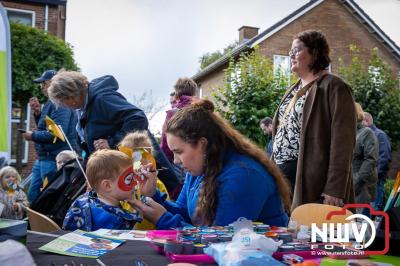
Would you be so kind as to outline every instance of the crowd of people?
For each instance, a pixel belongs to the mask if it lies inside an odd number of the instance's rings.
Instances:
[[[317,31],[304,31],[295,36],[290,50],[291,70],[298,76],[298,81],[288,88],[273,117],[266,117],[259,122],[266,139],[267,146],[263,150],[238,131],[215,110],[212,101],[196,98],[197,84],[189,78],[178,79],[170,96],[171,109],[167,111],[159,145],[148,128],[148,121],[144,111],[132,104],[118,92],[118,84],[113,76],[103,76],[90,81],[81,72],[48,70],[33,82],[41,83],[42,93],[50,99],[42,107],[36,97],[30,100],[37,128],[23,134],[24,139],[34,142],[38,158],[32,169],[32,179],[27,196],[20,186],[21,177],[13,167],[3,167],[0,172],[0,199],[1,217],[19,219],[23,218],[24,208],[35,202],[42,190],[46,188],[69,161],[80,158],[85,168],[87,190],[73,202],[66,214],[62,227],[66,230],[81,229],[91,231],[101,228],[116,229],[166,229],[192,225],[227,225],[242,217],[270,225],[287,226],[289,215],[295,207],[308,203],[319,203],[338,206],[348,203],[368,203],[381,210],[383,206],[383,190],[390,163],[390,144],[388,136],[374,125],[372,116],[354,101],[351,89],[343,80],[329,72],[329,46],[323,34]],[[45,120],[48,116],[61,127],[73,150],[65,143],[47,131]],[[149,160],[138,167],[132,162],[142,149],[149,150],[155,161]]]

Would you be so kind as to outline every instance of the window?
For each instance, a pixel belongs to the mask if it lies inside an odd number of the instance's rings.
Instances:
[[[19,132],[16,130],[19,128],[19,124],[21,117],[21,108],[12,108],[11,131],[11,163],[15,163],[16,161],[16,153],[17,141],[21,136]],[[27,163],[28,161],[29,147],[29,142],[24,140],[22,137],[22,152],[23,150],[22,159],[22,163]],[[30,130],[30,122],[31,110],[28,103],[27,108],[27,115],[26,113],[27,118],[25,121],[25,130]]]
[[[35,27],[35,13],[36,12],[32,11],[17,9],[9,8],[5,8],[9,21],[33,27]]]
[[[284,76],[287,76],[290,83],[290,58],[289,56],[279,55],[274,55],[273,58],[274,75],[276,76],[279,72],[280,73]]]

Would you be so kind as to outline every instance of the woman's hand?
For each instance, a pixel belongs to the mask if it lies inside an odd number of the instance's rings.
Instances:
[[[143,176],[144,178],[143,180],[139,180],[140,191],[143,196],[145,196],[152,197],[156,192],[157,172],[154,168],[151,163],[144,166],[142,166],[140,173],[136,173],[140,176]]]
[[[107,140],[105,139],[98,139],[93,142],[95,143],[93,143],[96,150],[105,149],[110,149],[110,147]]]
[[[148,197],[146,199],[146,203],[141,202],[143,201],[137,200],[128,200],[132,207],[139,211],[141,213],[142,213],[144,218],[151,222],[151,223],[156,224],[162,215],[168,211],[163,207],[163,206],[156,202],[152,199]]]
[[[324,192],[321,196],[325,197],[324,198],[323,204],[331,205],[341,207],[344,205],[343,200],[344,199],[334,197],[326,194]]]

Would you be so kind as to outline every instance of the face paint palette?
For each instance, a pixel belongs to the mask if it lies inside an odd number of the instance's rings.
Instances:
[[[205,263],[210,264],[215,263],[212,257],[204,253],[204,248],[214,243],[231,242],[234,234],[233,226],[229,225],[227,226],[210,226],[212,227],[202,226],[198,227],[190,226],[173,230],[153,230],[148,232],[147,237],[154,240],[149,244],[160,253],[166,255],[174,262],[184,262],[198,264]],[[292,235],[286,228],[266,225],[261,223],[253,223],[253,230],[257,233],[273,239],[276,241],[282,241],[283,243],[279,248],[272,256],[278,260],[283,260],[283,255],[292,254],[298,259],[312,259],[316,257],[311,254],[310,244],[302,242],[296,242]],[[165,239],[164,244],[160,244],[160,239]],[[286,257],[288,262],[292,257]]]

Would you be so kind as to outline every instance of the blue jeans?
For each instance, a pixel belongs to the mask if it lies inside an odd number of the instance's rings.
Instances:
[[[36,200],[40,193],[40,189],[45,178],[48,177],[48,182],[52,181],[50,179],[56,171],[57,170],[55,161],[41,160],[36,160],[33,166],[32,171],[32,178],[28,193],[28,199],[30,203],[31,203]]]
[[[376,194],[376,198],[373,206],[375,210],[383,210],[384,206],[383,207],[384,201],[383,203],[384,191],[384,186],[386,182],[386,179],[382,178],[383,179],[378,179],[377,186]]]

